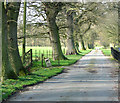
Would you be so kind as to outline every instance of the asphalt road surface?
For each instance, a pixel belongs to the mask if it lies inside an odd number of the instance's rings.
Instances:
[[[116,71],[118,67],[118,65],[112,61],[106,56],[103,55],[101,51],[102,50],[94,50],[88,54],[80,59],[77,63],[71,66],[69,66],[65,67],[67,71],[66,72],[52,78],[48,80],[43,83],[33,86],[30,87],[24,91],[16,94],[11,97],[8,101],[118,101],[118,89],[117,91],[118,85],[118,74]]]

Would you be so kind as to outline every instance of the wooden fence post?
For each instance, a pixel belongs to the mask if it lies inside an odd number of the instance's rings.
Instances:
[[[58,67],[60,64],[60,59],[58,54]]]
[[[47,56],[46,56],[48,59],[48,49],[47,52]]]
[[[45,55],[45,51],[43,49],[43,55]]]
[[[44,55],[43,53],[42,55],[42,60],[41,64],[42,62],[42,67],[43,67]]]
[[[49,49],[48,51],[48,59],[49,57]]]
[[[35,52],[35,61],[37,57],[36,49]]]
[[[39,61],[40,59],[40,49],[39,51]]]
[[[31,57],[31,67],[32,65],[32,49],[30,49],[31,53],[30,51],[31,55],[30,53]]]

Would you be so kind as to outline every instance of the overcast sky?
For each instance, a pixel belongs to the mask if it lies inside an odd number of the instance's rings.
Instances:
[[[36,14],[39,15],[39,14],[36,10],[35,11],[33,7],[28,8],[28,6],[26,10],[26,15],[27,23],[37,23],[44,22],[44,20],[42,16],[35,16]],[[22,2],[20,9],[18,20],[18,24],[23,23],[23,12],[24,14],[23,6],[24,6]],[[34,5],[36,5],[40,7],[40,5],[38,3],[34,3]],[[29,4],[30,3],[27,3],[27,7]]]

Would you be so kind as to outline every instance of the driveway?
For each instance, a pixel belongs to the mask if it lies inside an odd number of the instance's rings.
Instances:
[[[75,64],[74,65],[65,67],[66,69],[67,67],[66,72],[52,78],[48,80],[43,83],[34,86],[28,87],[30,88],[22,92],[16,94],[11,97],[8,101],[118,101],[118,89],[117,91],[118,85],[118,75],[116,71],[117,71],[118,65],[109,59],[109,57],[105,56],[102,54],[101,50],[93,50],[88,54],[83,57]]]

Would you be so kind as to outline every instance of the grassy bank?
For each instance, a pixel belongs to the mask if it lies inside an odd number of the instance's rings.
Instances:
[[[21,90],[25,87],[31,85],[33,85],[40,82],[44,81],[52,76],[53,76],[61,72],[62,72],[63,68],[57,68],[59,67],[55,68],[50,68],[52,69],[46,68],[39,68],[39,66],[36,67],[38,68],[34,67],[34,71],[29,75],[25,76],[20,76],[17,80],[11,79],[9,79],[5,81],[4,82],[2,85],[2,100],[5,99],[6,99],[11,95],[19,90]]]
[[[78,55],[69,55],[65,56],[70,60],[60,60],[60,64],[59,67],[54,67],[57,66],[58,66],[58,62],[57,60],[55,61],[51,61],[52,65],[52,67],[50,68],[42,68],[41,65],[41,61],[34,61],[33,64],[32,68],[30,69],[31,73],[29,75],[23,76],[18,76],[20,77],[16,80],[12,79],[8,79],[4,81],[1,87],[3,87],[0,90],[1,92],[2,90],[2,100],[5,100],[6,99],[13,94],[18,91],[23,89],[24,87],[32,85],[43,82],[44,81],[47,79],[60,73],[65,69],[60,67],[63,66],[65,66],[73,64],[79,59],[83,56],[91,51],[92,50],[87,50],[85,51],[80,51],[82,52]],[[45,63],[44,64],[45,66]]]
[[[109,49],[101,49],[104,55],[109,56],[111,56],[111,50]]]

